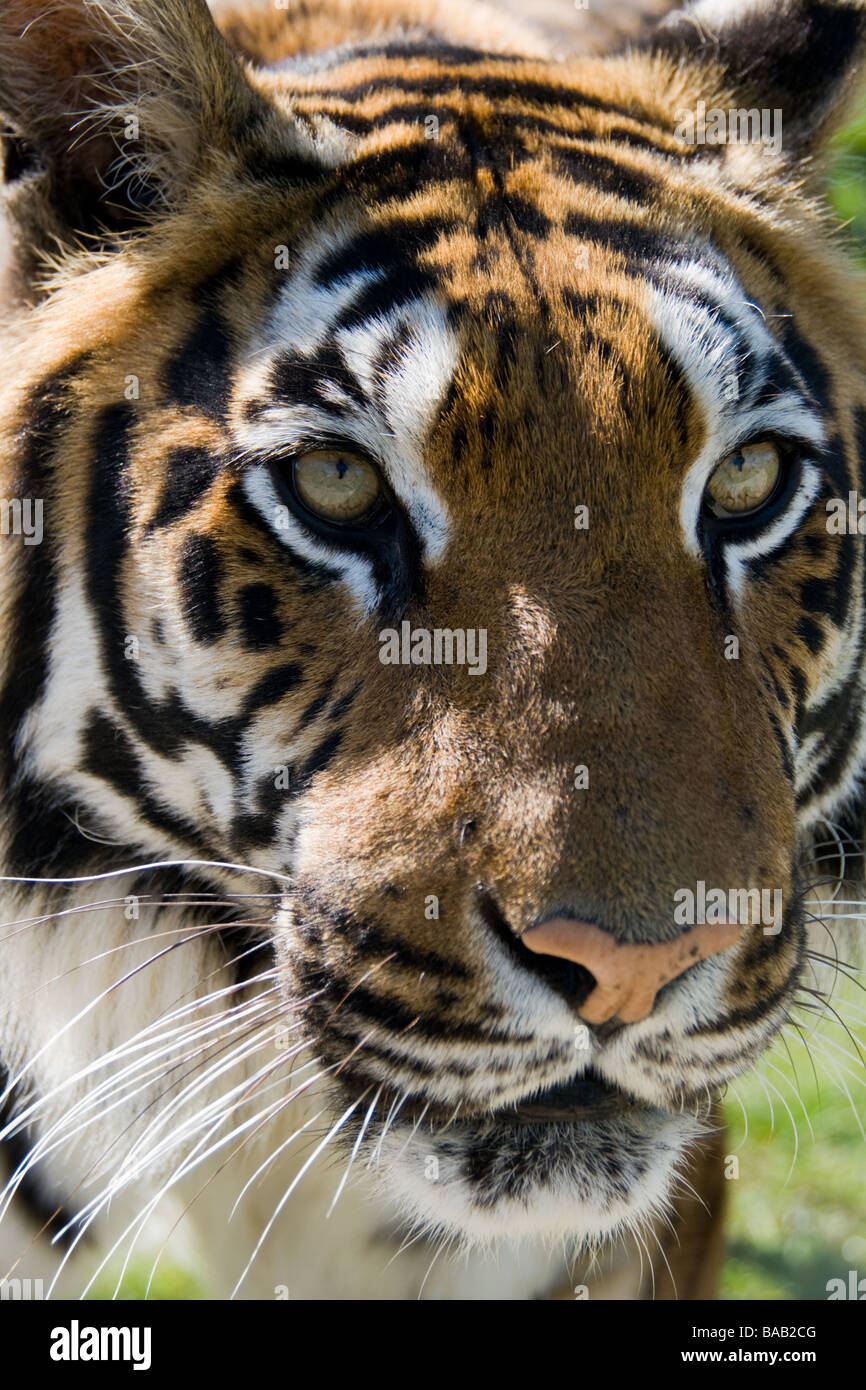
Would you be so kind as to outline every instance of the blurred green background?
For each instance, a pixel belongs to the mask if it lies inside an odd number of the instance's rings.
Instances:
[[[729,1090],[726,1109],[729,1127],[728,1152],[739,1159],[739,1177],[729,1182],[728,1257],[721,1282],[723,1299],[827,1299],[827,1280],[847,1277],[851,1269],[866,1277],[866,1137],[864,1133],[866,1069],[866,1012],[855,996],[866,1000],[864,993],[846,986],[846,995],[831,1000],[841,1019],[799,1014],[805,1032],[816,1031],[807,1044],[790,1028],[754,1071]]]
[[[811,1060],[798,1036],[790,1031],[762,1061],[756,1072],[739,1081],[726,1102],[730,1134],[729,1151],[739,1159],[739,1178],[729,1183],[728,1259],[721,1279],[723,1299],[825,1299],[828,1279],[847,1278],[851,1268],[866,1278],[866,1136],[864,1132],[866,1069],[866,991],[851,987],[837,1003],[853,1036],[829,1016],[818,1025],[821,1036],[810,1044]],[[831,183],[831,198],[855,250],[866,268],[866,112],[839,138]],[[186,1272],[162,1264],[150,1297],[174,1299],[206,1297],[206,1288]],[[133,1267],[126,1276],[121,1297],[143,1298],[150,1262]],[[115,1279],[104,1278],[94,1288],[92,1297],[111,1298]]]
[[[861,259],[866,264],[866,109],[860,116],[836,141],[836,155],[831,180],[830,191],[833,204],[849,234],[853,238]]]

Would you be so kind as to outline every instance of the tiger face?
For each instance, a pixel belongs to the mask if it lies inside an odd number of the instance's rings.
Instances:
[[[65,881],[150,864],[181,871],[165,891],[194,891],[212,918],[183,948],[219,976],[226,1028],[266,989],[256,1026],[289,1033],[293,1060],[310,1054],[327,1136],[368,1170],[383,1209],[423,1228],[474,1241],[550,1236],[600,1241],[662,1209],[722,1086],[749,1066],[789,1018],[810,959],[803,849],[824,817],[858,827],[862,747],[863,556],[858,534],[828,526],[830,505],[858,488],[866,434],[866,323],[857,284],[826,221],[816,171],[863,54],[866,14],[861,4],[699,5],[626,55],[564,63],[417,34],[308,56],[289,16],[271,64],[242,67],[198,3],[62,4],[21,34],[40,7],[14,0],[0,22],[19,79],[5,83],[11,313],[2,404],[7,494],[43,502],[42,544],[4,545],[5,874]],[[667,946],[701,923],[741,928],[650,989],[643,1010],[592,1010],[600,979],[588,947],[533,947],[548,923],[590,924],[622,949]],[[774,137],[701,142],[688,118],[768,110]],[[123,943],[134,885],[115,912],[112,943]],[[50,889],[52,914],[79,900],[70,884]],[[103,103],[75,140],[69,114],[87,110]],[[7,999],[10,1058],[23,1028]],[[31,268],[52,247],[50,284]],[[224,24],[241,51],[244,17]]]

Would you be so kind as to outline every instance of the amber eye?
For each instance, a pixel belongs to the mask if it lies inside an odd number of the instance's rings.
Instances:
[[[296,492],[303,504],[319,518],[338,524],[363,521],[373,514],[382,496],[381,482],[376,469],[364,459],[345,450],[315,450],[300,456],[293,462],[293,476]]]
[[[755,511],[767,502],[775,492],[781,473],[781,457],[777,446],[769,441],[761,441],[743,447],[727,456],[709,478],[706,489],[710,509],[718,517],[744,515]]]

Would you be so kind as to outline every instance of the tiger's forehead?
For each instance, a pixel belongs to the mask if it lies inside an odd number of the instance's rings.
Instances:
[[[521,232],[509,222],[509,204],[504,202],[500,224],[482,229],[418,207],[373,209],[312,238],[292,256],[240,380],[242,434],[245,445],[260,454],[336,436],[382,459],[398,491],[413,492],[432,517],[435,493],[430,472],[430,444],[443,419],[485,415],[504,423],[542,419],[552,435],[577,429],[623,450],[652,446],[692,400],[711,434],[736,436],[752,405],[774,393],[781,411],[797,409],[802,382],[786,359],[758,305],[751,302],[726,260],[708,243],[632,233],[627,249],[600,243],[589,227]],[[512,472],[516,459],[500,451]]]
[[[640,427],[640,412],[630,421],[629,403],[647,370],[654,329],[646,313],[647,287],[627,278],[603,256],[582,257],[585,247],[572,238],[516,241],[506,228],[489,229],[483,237],[455,225],[378,222],[371,216],[324,239],[315,236],[294,258],[240,379],[238,426],[245,449],[261,457],[330,440],[355,447],[380,461],[435,557],[442,545],[461,433],[490,434],[484,468],[513,477],[529,444],[514,439],[513,429],[547,428],[554,454],[556,434],[606,415],[609,431],[617,423],[623,440],[631,426]],[[511,430],[515,448],[506,447],[501,430]]]
[[[461,148],[449,151],[447,159],[462,161],[462,172],[487,161],[497,142],[512,168],[532,157],[535,137],[564,141],[559,152],[567,156],[573,140],[615,141],[638,151],[691,159],[696,152],[671,129],[670,115],[662,100],[656,105],[641,72],[624,67],[611,82],[611,67],[588,58],[567,63],[459,48],[429,40],[352,48],[293,59],[255,74],[255,80],[272,99],[326,140],[323,122],[354,136],[364,158],[390,154],[420,134],[443,172],[447,139],[456,136]],[[483,150],[487,133],[497,137]]]
[[[259,456],[332,438],[378,457],[436,554],[442,549],[460,454],[484,465],[487,490],[517,483],[528,459],[561,482],[566,457],[610,489],[609,462],[639,458],[650,473],[654,456],[693,463],[702,443],[712,453],[734,447],[751,406],[774,394],[783,409],[798,409],[802,384],[777,344],[772,315],[754,303],[710,234],[711,218],[697,212],[692,152],[647,110],[620,93],[614,101],[592,91],[592,65],[569,72],[544,63],[488,59],[482,68],[465,56],[443,61],[416,52],[412,58],[362,54],[270,75],[273,96],[288,79],[304,138],[334,172],[314,234],[292,243],[274,299],[240,381],[242,446]],[[701,454],[692,492],[700,489],[707,462]],[[612,486],[623,491],[632,483],[625,467]]]

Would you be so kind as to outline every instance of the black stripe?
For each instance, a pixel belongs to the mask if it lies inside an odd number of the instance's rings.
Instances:
[[[768,711],[768,718],[779,749],[782,764],[787,780],[793,784],[795,777],[795,770],[790,750],[779,720],[772,711]]]
[[[645,224],[621,218],[591,218],[582,213],[572,212],[566,216],[563,226],[565,233],[623,256],[629,268],[664,286],[676,275],[677,267],[687,259],[691,263],[717,272],[727,266],[718,253],[702,243],[687,243]],[[693,302],[696,296],[693,288],[685,287],[684,292]],[[713,313],[717,312],[719,306],[713,305]]]
[[[798,949],[796,962],[782,982],[768,993],[762,993],[754,1004],[741,1006],[727,1013],[723,1017],[707,1023],[691,1025],[685,1029],[684,1037],[719,1036],[729,1042],[732,1029],[763,1021],[777,1005],[791,1000],[796,990],[802,965],[803,945],[803,932],[801,927],[798,934]]]
[[[424,176],[433,178],[438,167],[447,178],[454,159],[459,161],[459,147],[448,142],[449,126],[459,126],[466,114],[465,109],[453,103],[427,100],[395,104],[373,116],[366,116],[356,110],[330,112],[335,123],[362,137],[393,124],[417,126],[423,130],[426,119],[435,115],[440,123],[440,134],[434,139],[423,138],[390,150],[362,153],[342,170],[343,175],[353,186],[357,177],[394,179],[414,150],[418,151]],[[664,145],[665,132],[647,124],[645,134],[616,125],[600,132],[579,124],[519,109],[501,108],[483,113],[490,140],[507,149],[509,166],[513,152],[516,165],[537,159],[545,153],[543,144],[524,144],[524,137],[581,140],[602,145],[606,154],[619,145],[648,152],[666,161],[674,160],[678,163],[696,158],[703,150],[717,156],[722,147],[685,146],[671,139],[670,145]],[[421,147],[427,147],[427,155],[420,155]]]
[[[381,273],[385,275],[402,273],[414,258],[433,247],[440,237],[453,231],[456,225],[452,220],[437,217],[418,221],[395,220],[383,225],[364,229],[347,243],[325,257],[317,269],[315,279],[317,284],[326,288],[364,271]]]
[[[183,518],[198,504],[218,474],[224,460],[220,454],[201,447],[190,446],[171,449],[165,458],[166,480],[155,514],[146,528],[150,531],[167,526]]]
[[[254,714],[281,701],[300,684],[303,674],[302,667],[295,663],[286,663],[272,669],[254,685],[244,699],[241,720],[242,725]]]
[[[537,1038],[530,1034],[513,1034],[444,1016],[446,1008],[460,1008],[461,1000],[445,991],[438,991],[426,1002],[442,1012],[425,1014],[413,1005],[406,1007],[403,1003],[336,976],[329,969],[328,976],[336,985],[326,1006],[318,999],[314,1007],[306,1006],[309,1013],[318,1013],[331,1038],[324,1037],[318,1044],[324,1049],[338,1039],[350,1040],[365,1036],[363,1054],[376,1051],[365,1038],[371,1023],[396,1037],[405,1036],[410,1043],[409,1055],[381,1039],[377,1040],[380,1053],[395,1062],[417,1069],[419,1061],[411,1052],[411,1038],[420,1038],[430,1042],[473,1043],[482,1046],[498,1043],[519,1047],[537,1043]],[[474,1077],[478,1067],[470,1061],[462,1062],[445,1056],[434,1068],[436,1074],[450,1073]],[[333,1005],[341,1000],[338,1010]]]
[[[199,825],[189,821],[171,811],[148,790],[148,778],[144,767],[126,733],[119,725],[97,710],[90,710],[85,718],[82,734],[82,768],[104,782],[124,798],[133,802],[138,815],[144,818],[150,826],[173,840],[180,839],[195,846],[203,859],[219,859],[219,853],[201,832]]]
[[[663,186],[656,175],[621,163],[608,155],[555,143],[550,146],[558,167],[574,181],[589,185],[602,192],[612,194],[632,202],[647,204],[655,203],[663,193]]]
[[[369,402],[354,372],[350,370],[342,351],[333,341],[328,341],[312,356],[290,349],[277,353],[269,373],[269,390],[283,401],[319,406],[331,412],[342,414],[342,408],[327,391],[327,387],[335,387],[364,408]],[[270,402],[260,400],[257,404],[259,414]]]
[[[177,578],[184,618],[193,638],[203,645],[211,645],[225,635],[227,626],[222,604],[222,588],[223,568],[220,553],[213,538],[209,535],[193,534],[186,537],[181,548],[177,569]]]
[[[817,756],[820,760],[807,786],[797,796],[797,806],[799,810],[813,799],[824,795],[839,784],[851,767],[851,762],[864,717],[863,696],[860,686],[860,670],[848,679],[845,685],[816,710],[807,712],[803,720],[804,734],[819,731],[822,737]]]
[[[197,315],[192,330],[167,361],[164,372],[164,391],[168,404],[188,408],[220,422],[224,421],[228,412],[233,335],[226,318],[220,310],[224,290],[236,282],[239,268],[236,261],[231,261],[192,291],[190,301]]]
[[[56,807],[54,795],[24,771],[18,740],[22,725],[32,707],[43,697],[48,674],[50,642],[55,615],[58,578],[57,545],[54,511],[55,456],[75,403],[74,383],[90,360],[83,354],[37,385],[25,403],[21,418],[21,451],[14,482],[17,496],[44,499],[44,536],[41,546],[20,546],[16,558],[20,587],[14,601],[10,638],[5,653],[5,678],[0,696],[0,741],[5,752],[2,760],[3,812],[9,843],[6,872],[24,874],[40,872],[61,874],[79,868],[84,842],[67,817]]]
[[[414,96],[417,102],[424,98],[431,101],[446,97],[451,91],[460,97],[480,96],[495,104],[512,101],[542,108],[555,107],[571,110],[591,110],[646,122],[651,129],[657,128],[644,111],[627,109],[621,102],[607,100],[562,83],[546,82],[513,74],[498,75],[471,73],[454,73],[446,70],[415,77],[402,77],[388,73],[346,86],[319,86],[305,100],[335,99],[355,108],[373,96],[384,93],[401,92]],[[390,119],[390,113],[386,111],[371,120]],[[426,114],[438,114],[436,105],[427,107]],[[455,109],[465,117],[466,107],[463,103]],[[342,113],[331,113],[335,120],[342,123]],[[534,112],[521,113],[531,120]]]
[[[342,67],[345,63],[375,58],[384,58],[396,61],[429,58],[443,64],[465,66],[473,66],[485,62],[494,62],[500,64],[519,64],[526,61],[522,54],[492,54],[485,50],[454,44],[436,35],[425,35],[412,43],[399,41],[363,44],[353,47],[348,54],[340,50],[334,64]],[[295,63],[290,59],[284,64],[273,65],[278,70],[284,69],[291,72]]]
[[[243,586],[238,592],[239,619],[245,645],[248,649],[259,651],[278,646],[283,639],[284,629],[278,610],[278,597],[274,587],[265,583],[254,583]]]
[[[301,914],[296,926],[303,940],[305,931],[310,928],[318,932],[323,921],[327,923],[327,931],[333,938],[351,941],[352,948],[364,953],[365,958],[375,954],[383,958],[394,954],[399,966],[452,980],[471,980],[471,971],[463,960],[420,947],[401,937],[393,937],[378,924],[367,919],[362,921],[344,912],[332,910],[318,901],[305,897],[296,901]],[[313,915],[309,922],[304,919],[308,913]]]
[[[238,721],[225,720],[208,723],[189,710],[176,690],[161,701],[152,701],[139,680],[135,662],[125,658],[126,625],[122,601],[122,570],[132,526],[127,484],[127,467],[133,418],[129,403],[119,403],[106,408],[99,418],[95,433],[87,535],[87,589],[92,608],[98,620],[102,665],[112,695],[133,730],[161,757],[176,757],[188,743],[199,743],[211,749],[231,771],[237,768]]]

